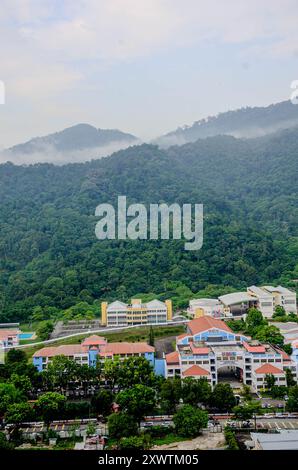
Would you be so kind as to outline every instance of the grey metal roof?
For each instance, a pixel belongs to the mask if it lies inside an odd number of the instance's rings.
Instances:
[[[266,434],[262,433],[251,433],[251,436],[254,442],[258,441],[263,450],[298,450],[298,430],[283,430],[278,433],[270,433]]]
[[[247,292],[234,292],[236,293],[232,293],[220,296],[219,299],[224,305],[230,305],[237,304],[254,300],[256,300],[256,298]]]

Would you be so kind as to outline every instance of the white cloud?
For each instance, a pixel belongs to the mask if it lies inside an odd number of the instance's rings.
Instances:
[[[42,100],[42,106],[45,111],[52,107],[53,97],[59,102],[59,96],[71,91],[75,94],[85,90],[90,86],[88,74],[91,68],[99,75],[101,70],[112,64],[136,61],[140,58],[156,54],[160,52],[197,45],[203,46],[207,42],[215,45],[230,44],[240,45],[243,61],[247,57],[264,55],[279,58],[297,56],[298,32],[297,0],[208,0],[115,0],[2,0],[0,14],[0,39],[1,77],[7,87],[7,100],[21,99],[30,103],[32,110],[37,108]],[[32,127],[40,118],[40,112],[37,116],[32,112]]]

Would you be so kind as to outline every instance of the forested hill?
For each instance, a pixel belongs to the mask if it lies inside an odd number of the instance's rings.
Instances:
[[[25,143],[19,144],[0,152],[0,162],[12,162],[16,164],[38,163],[42,162],[45,163],[63,164],[88,161],[95,157],[99,158],[103,156],[109,155],[118,150],[140,143],[139,139],[131,134],[125,133],[116,129],[98,129],[88,124],[81,123],[52,134],[41,137],[34,138]]]
[[[141,293],[155,293],[160,299],[171,297],[177,306],[184,307],[192,294],[218,295],[232,288],[243,288],[250,284],[280,282],[293,286],[291,279],[298,278],[297,255],[297,179],[298,129],[292,129],[259,139],[241,140],[226,136],[210,138],[163,151],[154,145],[134,146],[101,160],[96,160],[83,164],[72,164],[58,167],[50,164],[41,164],[24,167],[5,164],[0,166],[0,309],[0,320],[25,320],[38,310],[40,317],[59,316],[61,311],[81,302],[92,305],[100,300],[120,298],[124,300]],[[98,203],[110,202],[116,205],[118,195],[127,195],[128,202],[159,203],[204,203],[204,245],[200,251],[184,251],[184,241],[98,241],[93,233],[97,219],[93,214]]]
[[[217,135],[231,135],[240,138],[252,138],[266,135],[273,132],[280,130],[298,126],[298,107],[289,101],[285,101],[265,107],[246,107],[239,109],[221,113],[195,122],[190,126],[180,127],[174,131],[167,134],[156,139],[156,144],[167,147],[176,144],[180,145],[189,142],[193,142],[200,138],[204,138]]]

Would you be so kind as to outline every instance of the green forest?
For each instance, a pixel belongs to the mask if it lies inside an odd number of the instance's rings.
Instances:
[[[16,166],[10,163],[0,165],[0,322],[57,319],[65,315],[69,318],[81,311],[83,315],[99,315],[101,300],[127,300],[133,295],[155,296],[161,299],[173,298],[175,308],[186,308],[190,296],[215,296],[253,284],[278,283],[295,288],[298,277],[297,188],[298,129],[290,129],[257,139],[238,139],[226,136],[213,137],[164,150],[154,145],[143,144],[115,153],[109,157],[81,164],[58,166],[43,164]],[[128,203],[143,203],[147,206],[151,203],[202,203],[204,207],[204,241],[202,249],[195,251],[184,251],[184,240],[97,240],[94,231],[96,223],[95,208],[100,203],[113,203],[116,208],[118,195],[126,195]]]

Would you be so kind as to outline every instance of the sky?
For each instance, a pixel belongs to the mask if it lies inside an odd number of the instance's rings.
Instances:
[[[5,89],[5,103],[0,105],[0,149],[83,122],[102,128],[117,128],[147,141],[183,125],[217,113],[246,106],[262,106],[289,99],[291,94],[291,82],[298,79],[298,19],[297,0],[109,0],[1,0],[0,19],[0,80]]]

